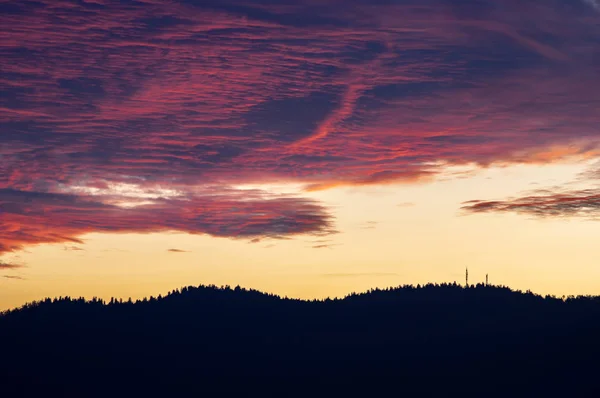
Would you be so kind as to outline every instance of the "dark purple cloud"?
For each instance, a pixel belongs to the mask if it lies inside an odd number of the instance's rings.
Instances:
[[[462,209],[472,213],[478,213],[509,212],[523,214],[538,217],[578,217],[590,219],[600,219],[600,189],[589,189],[576,191],[559,192],[545,191],[538,195],[526,196],[512,199],[493,201],[485,201],[477,200],[466,202]]]
[[[600,220],[600,166],[596,164],[580,174],[576,179],[562,186],[556,186],[539,189],[514,197],[501,200],[473,200],[463,203],[462,210],[472,213],[505,213],[509,212],[523,214],[541,218],[552,217],[583,218],[593,220]],[[574,189],[575,184],[579,185],[583,183],[591,187],[586,189]]]
[[[600,18],[596,1],[572,0],[373,1],[184,1],[43,0],[0,3],[0,89],[0,190],[1,252],[19,249],[29,244],[47,242],[77,242],[82,232],[136,232],[173,230],[249,239],[331,231],[331,218],[320,204],[297,197],[266,198],[264,192],[248,202],[233,188],[239,184],[278,181],[302,182],[310,191],[344,185],[380,184],[431,179],[448,165],[476,164],[547,163],[569,156],[598,156],[600,135]],[[196,193],[211,185],[211,193]],[[136,195],[122,191],[134,186]]]
[[[333,233],[332,220],[325,207],[309,199],[283,196],[273,196],[257,190],[234,191],[214,193],[204,192],[191,196],[168,199],[156,199],[148,204],[137,204],[133,208],[111,203],[113,198],[10,190],[4,188],[0,193],[0,209],[2,213],[0,220],[0,253],[19,250],[28,245],[43,243],[83,243],[79,237],[88,232],[110,232],[115,233],[181,231],[193,234],[206,234],[219,237],[240,238],[275,238],[298,234],[325,235]]]

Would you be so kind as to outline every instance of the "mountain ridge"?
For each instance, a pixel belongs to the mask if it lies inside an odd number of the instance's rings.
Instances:
[[[4,388],[20,386],[28,397],[54,390],[62,396],[104,396],[129,391],[125,396],[163,396],[176,393],[254,393],[284,396],[333,396],[380,395],[400,384],[408,391],[435,394],[486,391],[485,396],[514,394],[589,396],[590,391],[599,392],[594,374],[600,374],[600,296],[584,296],[560,298],[512,290],[503,286],[474,285],[467,288],[454,284],[429,284],[386,289],[375,289],[338,299],[310,300],[291,299],[250,289],[210,286],[186,287],[162,296],[128,302],[62,298],[39,301],[5,313],[0,318],[0,341],[6,341],[0,375]],[[466,374],[469,382],[462,384]]]

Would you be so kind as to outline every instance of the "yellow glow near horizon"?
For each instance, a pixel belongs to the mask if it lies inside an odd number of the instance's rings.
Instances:
[[[260,189],[276,194],[297,194],[317,200],[330,208],[336,219],[336,228],[342,232],[327,237],[297,236],[290,240],[267,240],[256,243],[240,240],[176,233],[146,234],[89,234],[81,237],[86,243],[71,251],[73,245],[39,245],[5,257],[6,261],[21,261],[26,267],[14,270],[4,270],[3,274],[24,279],[0,278],[0,309],[5,309],[48,296],[86,296],[136,298],[161,294],[182,286],[203,284],[238,285],[300,298],[318,298],[338,296],[371,288],[431,282],[463,282],[465,266],[469,268],[471,282],[483,281],[487,273],[492,283],[508,285],[514,288],[558,295],[600,293],[600,248],[597,242],[599,223],[579,219],[534,219],[514,214],[487,214],[465,215],[458,209],[467,200],[504,198],[537,188],[573,183],[587,164],[554,164],[545,166],[523,165],[479,170],[476,174],[462,173],[470,168],[447,170],[446,176],[432,183],[340,188],[313,192],[302,192],[301,185],[271,184],[244,185],[236,189]]]

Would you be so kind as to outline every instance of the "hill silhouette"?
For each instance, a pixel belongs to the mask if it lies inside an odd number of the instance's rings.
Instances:
[[[305,301],[280,297],[248,289],[210,286],[186,287],[161,297],[125,302],[64,298],[46,299],[3,313],[0,317],[1,360],[0,389],[11,397],[25,396],[98,397],[199,396],[328,396],[449,396],[453,394],[487,396],[600,396],[600,297],[585,296],[558,298],[511,290],[507,287],[478,285],[465,288],[455,284],[408,286],[350,295],[342,299]]]

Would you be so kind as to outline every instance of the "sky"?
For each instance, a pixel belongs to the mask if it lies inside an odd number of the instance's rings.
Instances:
[[[466,266],[472,283],[482,282],[489,273],[490,282],[545,294],[600,294],[600,27],[600,2],[593,0],[253,0],[208,0],[204,1],[132,0],[0,0],[0,310],[49,296],[154,297],[183,286],[203,284],[240,285],[294,297],[313,298],[333,297],[371,288],[431,282],[463,282]]]

